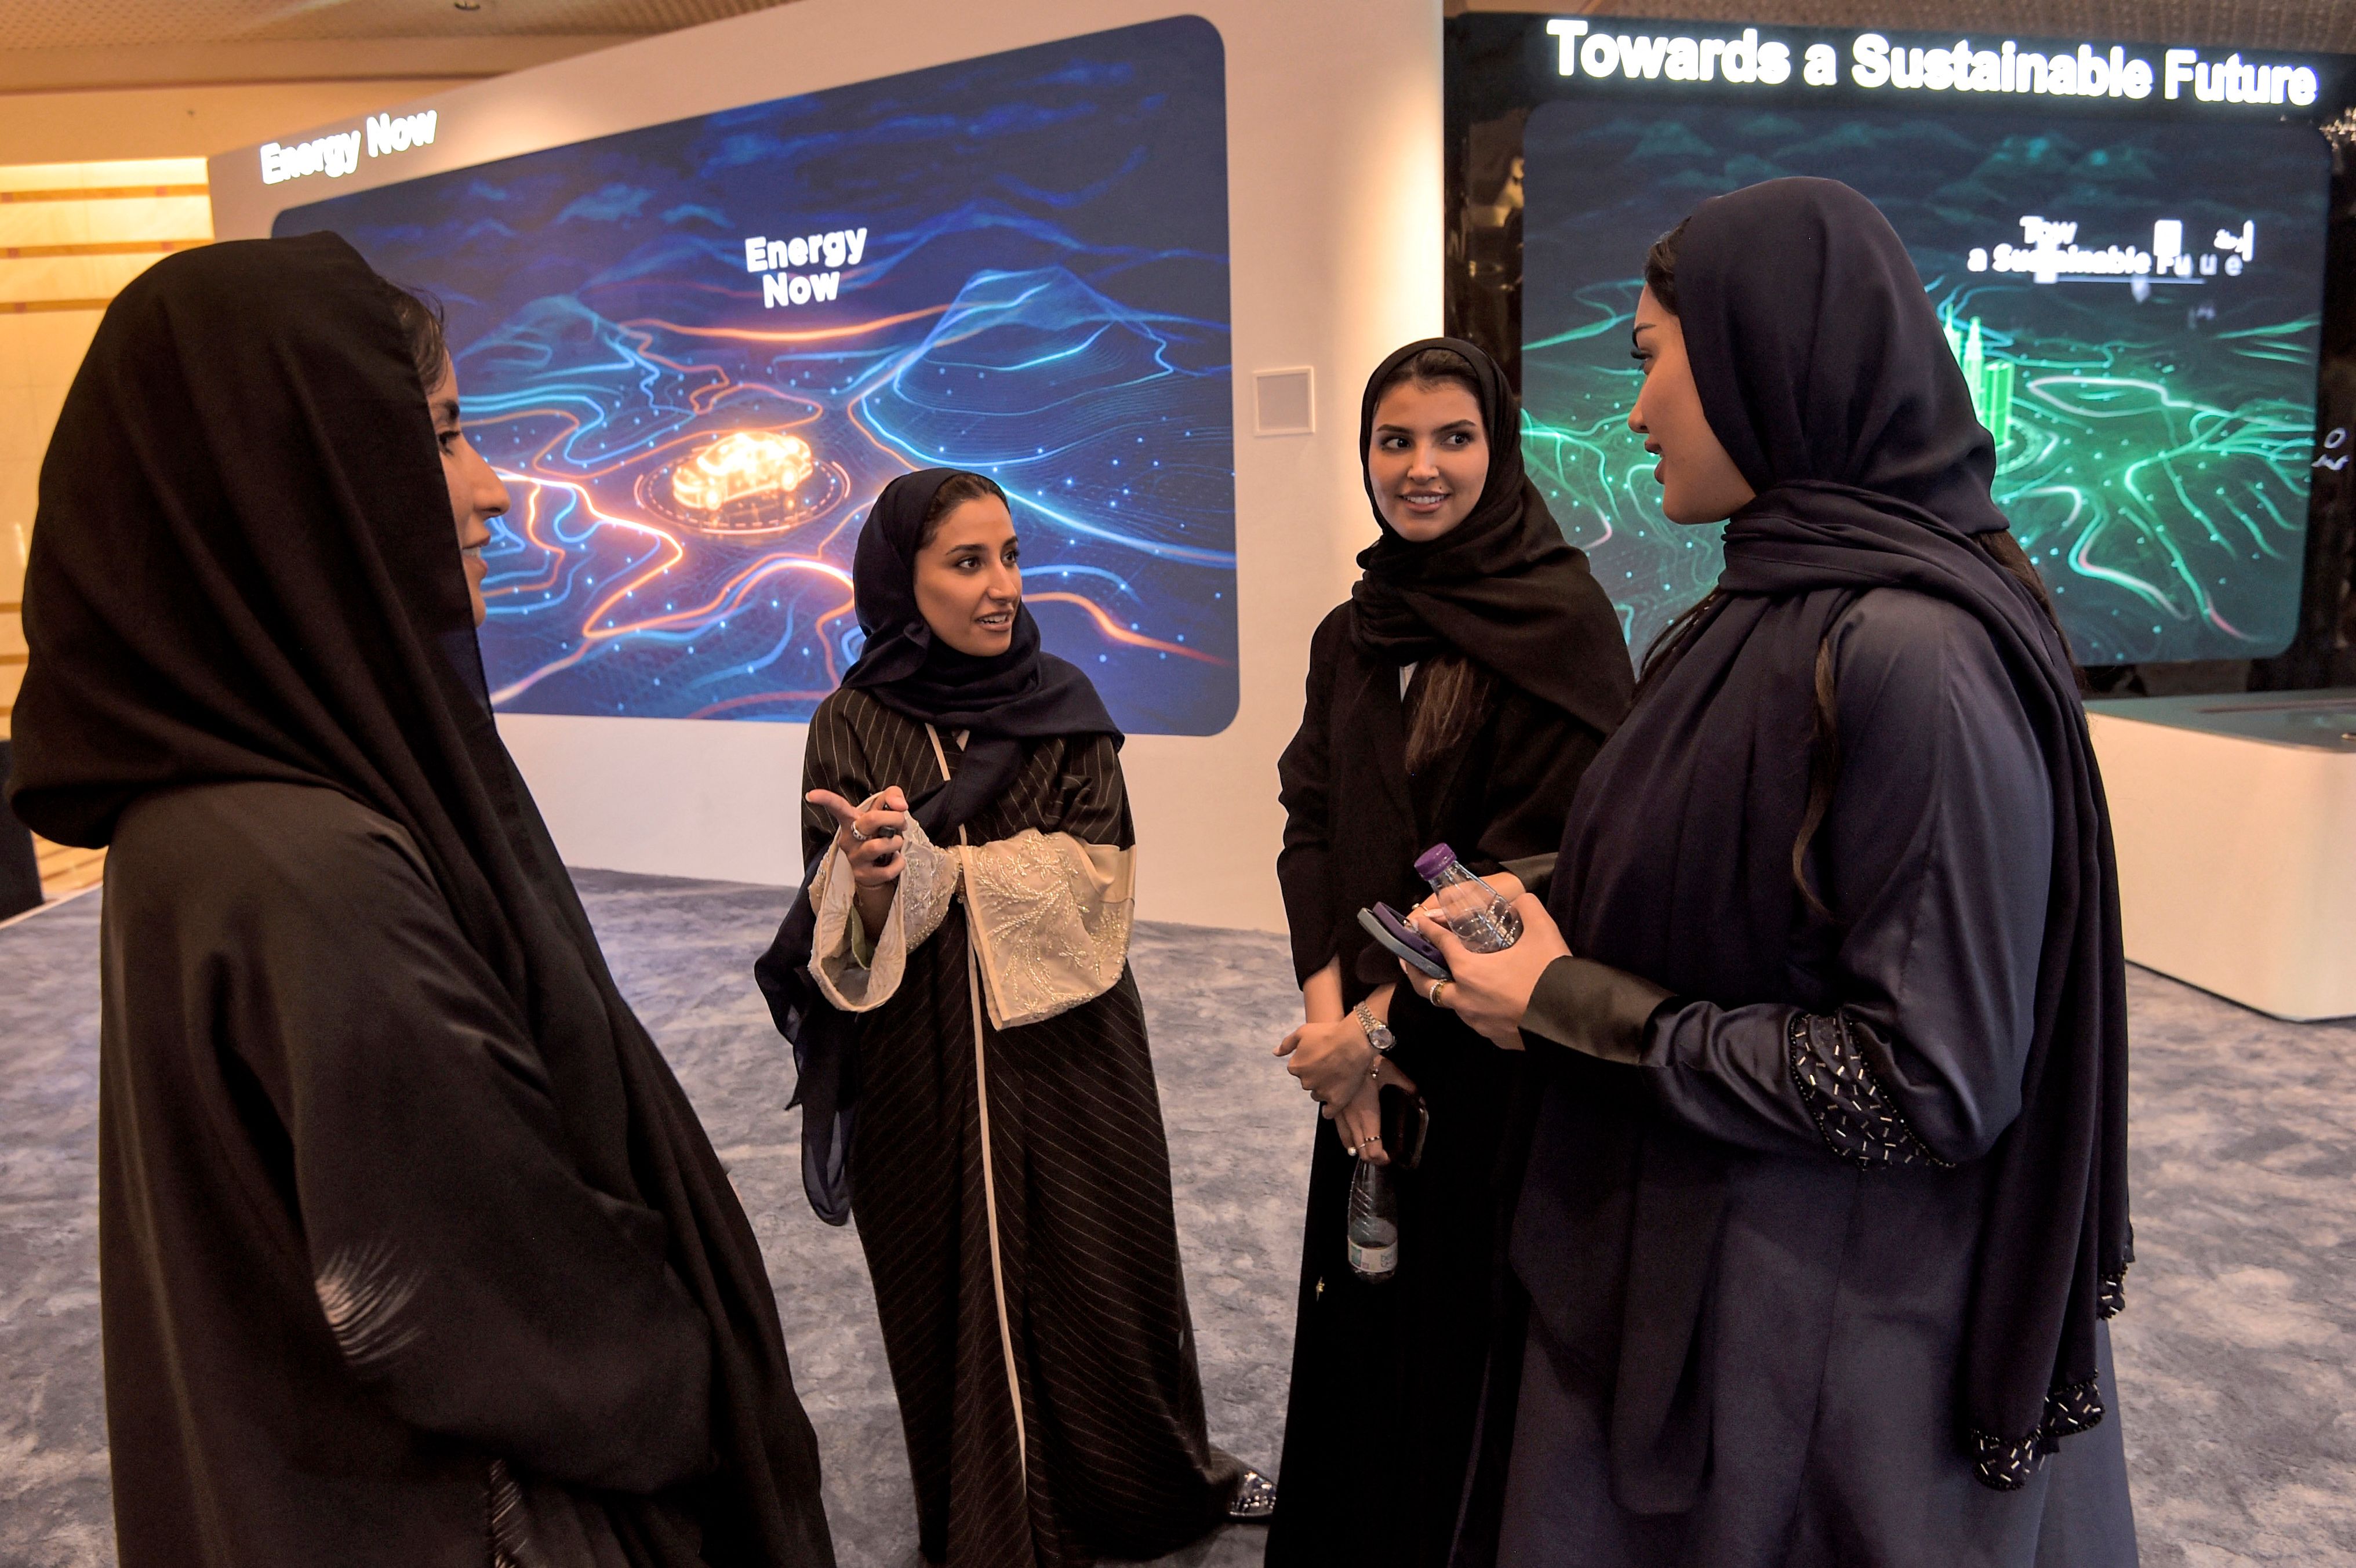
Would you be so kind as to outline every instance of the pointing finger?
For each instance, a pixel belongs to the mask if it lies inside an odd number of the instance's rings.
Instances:
[[[839,795],[828,790],[820,789],[809,792],[805,797],[807,802],[819,806],[836,818],[839,826],[849,826],[856,820],[857,813],[848,801]]]

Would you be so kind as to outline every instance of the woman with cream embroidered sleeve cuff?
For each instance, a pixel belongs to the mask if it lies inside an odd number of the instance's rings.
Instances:
[[[872,1275],[916,1490],[922,1555],[964,1568],[1044,1568],[1167,1554],[1262,1499],[1268,1484],[1209,1444],[1176,1242],[1168,1158],[1141,1001],[1126,963],[1136,851],[1118,752],[1122,737],[1085,674],[1041,649],[1038,626],[1023,603],[1017,540],[1005,495],[984,475],[937,468],[895,479],[874,502],[853,561],[862,656],[813,716],[804,770],[806,891],[758,971],[780,1025],[797,1043],[809,1194],[823,1218],[854,1215]]]

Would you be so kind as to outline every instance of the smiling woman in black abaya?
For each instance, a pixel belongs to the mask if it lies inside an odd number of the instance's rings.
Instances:
[[[1494,1174],[1518,1061],[1397,985],[1391,961],[1357,923],[1357,911],[1380,901],[1408,909],[1424,891],[1412,867],[1423,848],[1445,840],[1478,870],[1553,848],[1580,776],[1625,709],[1632,674],[1615,614],[1580,552],[1568,544],[1521,462],[1519,406],[1500,367],[1472,343],[1437,338],[1403,346],[1375,368],[1363,395],[1359,454],[1377,539],[1358,558],[1364,576],[1313,635],[1302,724],[1279,763],[1287,831],[1279,866],[1305,1021],[1279,1046],[1290,1072],[1324,1108],[1312,1152],[1280,1501],[1266,1557],[1271,1568],[1434,1568],[1444,1560],[1454,1525],[1488,1348]],[[1400,1207],[1397,1275],[1378,1284],[1356,1278],[1345,1256],[1346,1202],[1357,1158],[1390,1164],[1379,1107],[1408,1095],[1429,1106],[1429,1136],[1414,1168],[1394,1170]]]
[[[32,657],[16,713],[16,809],[49,837],[110,849],[102,929],[101,1243],[106,1384],[119,1559],[128,1568],[183,1563],[830,1565],[813,1434],[794,1392],[769,1285],[747,1221],[687,1099],[616,987],[531,799],[496,733],[477,645],[483,545],[506,495],[466,439],[437,321],[332,235],[223,244],[159,262],[112,303],[65,404],[45,465],[24,613]]]
[[[1655,645],[1629,717],[1581,784],[1545,904],[1526,896],[1521,943],[1480,955],[1426,923],[1454,972],[1439,1002],[1500,1043],[1526,1045],[1546,1088],[1507,1249],[1527,1325],[1495,1371],[1458,1563],[1619,1568],[1901,1563],[1928,1568],[2124,1568],[2136,1557],[2107,1339],[2126,1265],[2125,985],[2108,822],[2068,652],[2049,601],[1989,494],[1996,454],[1902,243],[1866,199],[1834,181],[1785,178],[1710,200],[1653,251],[1633,332],[1645,379],[1630,421],[1655,453],[1672,521],[1728,524],[1719,586]]]

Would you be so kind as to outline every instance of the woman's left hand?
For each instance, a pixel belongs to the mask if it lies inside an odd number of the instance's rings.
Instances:
[[[1498,953],[1474,953],[1464,946],[1450,927],[1419,906],[1409,914],[1410,923],[1440,951],[1451,976],[1436,983],[1402,963],[1401,967],[1415,991],[1434,1005],[1458,1014],[1473,1029],[1503,1049],[1522,1050],[1520,1027],[1540,977],[1556,959],[1569,955],[1569,949],[1542,902],[1525,892],[1511,903],[1523,923],[1523,935],[1513,946]]]
[[[1358,1091],[1344,1103],[1329,1108],[1338,1139],[1348,1153],[1379,1165],[1391,1163],[1382,1138],[1381,1089],[1397,1085],[1411,1096],[1417,1093],[1416,1083],[1387,1059],[1379,1060],[1372,1076],[1361,1082]]]
[[[1329,1118],[1334,1105],[1347,1102],[1367,1080],[1377,1057],[1356,1019],[1346,1017],[1337,1021],[1303,1023],[1285,1037],[1274,1053],[1290,1059],[1287,1071],[1326,1108]]]

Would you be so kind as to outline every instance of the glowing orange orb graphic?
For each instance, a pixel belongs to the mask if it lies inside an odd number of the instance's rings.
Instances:
[[[736,500],[770,492],[787,496],[811,477],[817,464],[811,446],[798,436],[774,432],[737,431],[706,445],[671,474],[673,498],[686,511],[714,514]]]

